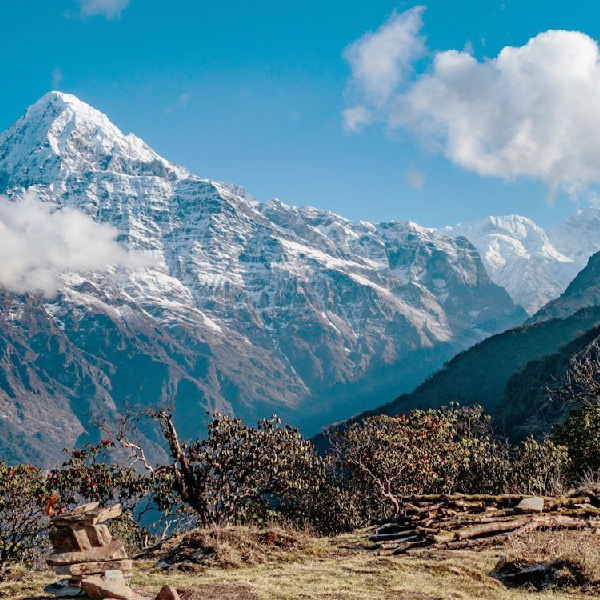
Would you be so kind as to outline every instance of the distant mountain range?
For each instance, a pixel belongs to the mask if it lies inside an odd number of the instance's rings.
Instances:
[[[493,281],[507,290],[515,302],[524,307],[530,315],[534,313],[548,302],[558,297],[580,270],[584,268],[590,256],[600,250],[600,208],[590,207],[579,211],[549,231],[544,230],[529,219],[518,215],[494,216],[478,221],[443,228],[437,231],[447,235],[467,237],[479,251],[487,271]]]
[[[449,365],[462,364],[468,348],[499,332],[509,331],[476,347],[521,334],[518,327],[530,314],[565,289],[600,242],[600,214],[594,209],[582,211],[547,234],[524,216],[492,217],[483,221],[435,230],[409,222],[353,222],[326,210],[290,207],[277,200],[261,203],[237,186],[200,178],[159,156],[139,138],[121,133],[104,115],[73,96],[52,91],[30,107],[22,118],[0,136],[0,192],[16,202],[29,189],[51,206],[76,208],[96,220],[116,226],[121,244],[146,256],[150,264],[115,276],[103,272],[63,273],[60,293],[52,298],[0,289],[0,457],[50,464],[56,461],[62,448],[93,436],[92,415],[113,415],[120,407],[172,402],[183,436],[197,436],[208,410],[228,411],[250,420],[275,412],[310,435],[329,423],[377,406],[413,388],[461,352]],[[546,351],[559,347],[596,323],[594,308],[556,333]],[[542,355],[534,351],[495,356],[488,364],[494,377],[500,372],[496,361],[526,362]],[[551,311],[574,313],[557,305]],[[470,363],[463,376],[470,379]]]

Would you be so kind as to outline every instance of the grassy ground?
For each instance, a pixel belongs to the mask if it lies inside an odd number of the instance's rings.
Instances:
[[[526,590],[509,590],[489,575],[507,549],[500,548],[478,552],[470,551],[435,552],[411,556],[379,556],[368,551],[348,548],[356,542],[356,538],[346,537],[333,540],[323,540],[268,561],[225,567],[219,564],[195,567],[188,571],[177,570],[166,572],[153,570],[151,561],[137,561],[132,585],[146,596],[153,598],[163,584],[174,585],[180,592],[183,600],[306,600],[310,599],[345,600],[379,599],[388,600],[544,600],[579,599],[597,597],[598,591],[582,589],[539,593]],[[51,574],[21,570],[13,573],[9,580],[0,584],[0,599],[44,598],[43,586],[57,579]]]

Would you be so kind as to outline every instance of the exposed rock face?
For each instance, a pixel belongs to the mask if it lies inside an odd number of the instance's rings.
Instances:
[[[576,277],[561,297],[549,303],[523,325],[490,337],[455,357],[442,369],[414,390],[379,408],[376,413],[396,414],[416,408],[438,407],[452,400],[468,405],[481,404],[488,412],[496,414],[501,431],[517,442],[531,435],[538,436],[549,431],[553,425],[565,419],[572,406],[558,402],[548,402],[548,389],[555,389],[560,386],[575,357],[585,354],[600,341],[600,252],[590,258],[588,264]]]
[[[113,413],[121,402],[149,405],[165,398],[173,402],[183,436],[197,436],[206,409],[233,412],[248,420],[275,413],[309,433],[412,388],[457,352],[490,335],[522,321],[526,316],[503,289],[490,282],[476,250],[465,238],[440,236],[413,223],[356,223],[324,210],[291,208],[276,200],[262,204],[238,187],[202,179],[160,157],[134,135],[124,135],[101,114],[72,96],[52,92],[28,109],[26,115],[0,136],[0,191],[16,199],[28,188],[56,207],[70,206],[117,227],[123,244],[150,257],[154,266],[108,277],[93,273],[65,276],[60,296],[48,299],[0,294],[0,455],[15,460],[55,462],[63,446],[73,444],[89,431],[89,413]]]

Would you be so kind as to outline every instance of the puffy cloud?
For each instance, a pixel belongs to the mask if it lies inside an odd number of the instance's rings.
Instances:
[[[190,94],[186,92],[187,93],[182,93],[179,98],[178,103],[180,107],[184,108],[188,105],[190,97]]]
[[[345,49],[343,55],[350,65],[353,83],[358,92],[362,93],[368,101],[377,105],[385,103],[411,69],[413,61],[423,55],[426,49],[424,39],[419,33],[422,26],[422,14],[425,8],[420,6],[399,14],[395,12],[376,32],[368,32]]]
[[[116,267],[133,267],[145,265],[146,261],[141,255],[128,253],[116,240],[117,230],[111,225],[96,223],[92,218],[77,210],[66,208],[58,210],[52,205],[42,202],[32,193],[27,193],[24,198],[14,201],[0,195],[0,284],[17,293],[40,292],[46,295],[53,295],[61,285],[59,274],[66,272],[79,272],[107,270]]]
[[[411,31],[417,48],[423,46],[419,32],[412,27],[407,29],[398,49],[388,42],[378,46],[388,51],[383,70],[376,68],[370,76],[365,75],[361,105],[388,128],[403,128],[411,131],[431,148],[444,153],[453,163],[481,175],[503,178],[523,177],[544,181],[553,189],[559,188],[575,194],[600,181],[600,55],[597,43],[585,34],[571,31],[547,31],[536,36],[520,47],[505,47],[497,57],[479,61],[468,51],[452,50],[436,53],[428,71],[420,75],[412,74],[410,82],[399,85],[407,70],[406,64],[397,63],[397,55],[405,56]],[[395,73],[386,79],[394,86],[391,91],[374,83],[382,72],[388,72],[391,64]],[[386,24],[374,34],[368,34],[371,45],[375,45],[373,38],[386,29]],[[375,98],[370,88],[386,91]],[[408,18],[416,24],[420,22],[410,10]],[[356,86],[355,70],[350,86]],[[394,22],[403,19],[403,14],[394,17]]]
[[[494,59],[481,62],[464,52],[449,51],[438,54],[435,58],[432,73],[419,78],[407,93],[398,97],[396,106],[390,112],[390,123],[407,127],[437,144],[452,161],[479,174],[507,178],[523,176],[543,180],[553,187],[560,186],[574,191],[600,180],[600,57],[597,43],[584,34],[564,31],[550,31],[537,36],[520,48],[507,47]]]
[[[101,15],[106,17],[108,19],[115,19],[120,18],[122,12],[129,4],[131,0],[79,0],[81,16],[85,17]]]

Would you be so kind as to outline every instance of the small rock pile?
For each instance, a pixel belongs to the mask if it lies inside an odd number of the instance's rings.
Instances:
[[[70,513],[53,517],[50,538],[54,552],[47,560],[48,565],[55,568],[57,574],[69,577],[50,587],[49,591],[60,597],[71,597],[82,596],[95,600],[111,599],[116,600],[143,600],[143,598],[129,587],[129,583],[124,574],[132,570],[132,561],[128,559],[124,544],[113,538],[105,522],[121,515],[121,508],[119,504],[103,508],[97,502],[79,506]]]

